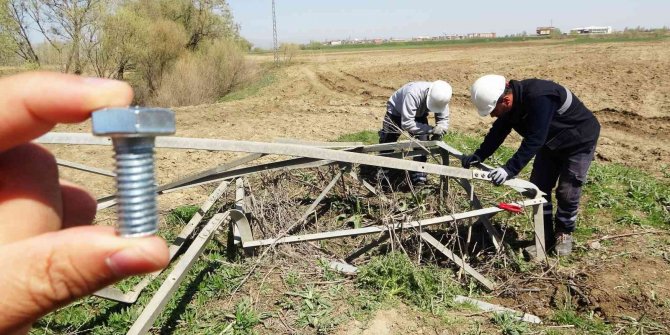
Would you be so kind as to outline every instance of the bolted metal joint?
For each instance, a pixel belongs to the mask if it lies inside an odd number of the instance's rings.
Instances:
[[[96,111],[92,115],[92,130],[94,135],[101,136],[111,136],[114,148],[116,163],[117,201],[118,205],[117,210],[119,222],[116,232],[125,237],[139,237],[154,234],[157,230],[157,214],[156,187],[154,173],[154,142],[155,136],[173,134],[176,129],[174,112],[168,109],[157,108],[129,107],[127,108],[108,108]]]

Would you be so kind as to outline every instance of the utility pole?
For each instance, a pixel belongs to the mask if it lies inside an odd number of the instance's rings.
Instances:
[[[273,27],[273,37],[274,55],[274,59],[275,65],[279,65],[279,56],[278,51],[277,36],[276,17],[275,4],[275,0],[272,0],[272,7]]]

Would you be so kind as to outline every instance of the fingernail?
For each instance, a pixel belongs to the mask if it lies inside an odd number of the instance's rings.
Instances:
[[[128,84],[122,81],[115,80],[96,77],[86,77],[82,79],[88,89],[87,91],[85,107],[93,110],[105,107],[127,106],[132,100],[132,90]]]

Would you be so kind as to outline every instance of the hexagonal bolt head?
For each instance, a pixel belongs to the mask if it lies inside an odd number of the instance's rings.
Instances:
[[[175,118],[174,112],[168,109],[160,108],[130,107],[126,108],[108,108],[96,111],[92,115],[92,131],[94,135],[100,136],[123,137],[137,137],[167,135],[172,134],[176,131]]]
[[[175,132],[175,115],[171,110],[160,108],[150,108],[133,107],[129,108],[111,108],[95,111],[92,116],[93,135],[112,137],[114,147],[116,164],[117,200],[117,210],[119,222],[117,232],[124,237],[140,237],[153,234],[157,231],[158,219],[154,170],[154,137],[161,135],[167,135]]]

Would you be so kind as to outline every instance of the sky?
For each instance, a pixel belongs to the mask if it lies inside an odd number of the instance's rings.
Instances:
[[[307,43],[312,40],[320,41],[341,39],[408,38],[419,36],[437,36],[445,34],[463,34],[481,32],[494,32],[499,36],[522,33],[535,34],[535,27],[552,25],[567,33],[572,28],[588,26],[611,26],[615,30],[639,26],[651,28],[670,27],[670,0],[560,0],[556,1],[500,0],[461,0],[457,1],[437,0],[275,0],[279,43]],[[241,28],[241,35],[258,47],[267,48],[272,47],[272,0],[228,0],[233,16]]]

